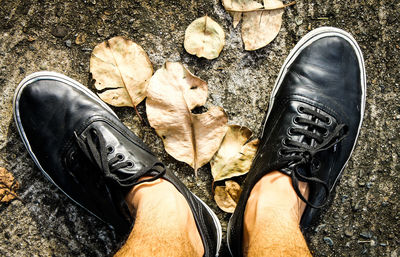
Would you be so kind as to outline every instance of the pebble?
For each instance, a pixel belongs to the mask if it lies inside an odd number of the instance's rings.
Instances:
[[[29,35],[27,39],[29,41],[27,42],[32,42],[36,40],[36,38],[30,35]]]
[[[352,237],[354,234],[353,230],[349,229],[351,228],[346,228],[344,232],[347,237]]]
[[[360,206],[361,202],[359,201],[352,207],[353,211],[357,211],[361,209]]]
[[[324,237],[323,239],[325,243],[329,245],[329,246],[333,246],[333,244],[334,244],[332,239],[329,237]]]
[[[72,41],[71,40],[67,40],[66,39],[65,44],[69,49],[71,47],[72,43]]]
[[[56,37],[61,38],[65,37],[67,35],[68,31],[67,27],[60,25],[58,25],[51,30],[51,34]]]
[[[367,254],[367,248],[363,248],[362,252],[360,253],[363,255]]]
[[[297,25],[301,25],[303,23],[303,19],[301,17],[297,16],[295,18],[295,22]]]
[[[318,226],[317,226],[314,231],[317,232],[321,231],[322,230],[326,227],[326,224],[322,224]]]
[[[363,231],[365,232],[361,232],[360,235],[362,237],[366,239],[371,239],[372,237],[372,233],[368,231]]]
[[[102,28],[98,28],[100,29],[96,29],[98,30],[96,31],[99,36],[102,36],[104,33],[104,29]]]
[[[79,33],[76,38],[75,41],[76,44],[79,45],[80,45],[86,42],[87,35],[84,33]]]

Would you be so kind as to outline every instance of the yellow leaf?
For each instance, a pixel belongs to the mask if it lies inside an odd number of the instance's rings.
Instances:
[[[95,81],[95,86],[101,99],[107,103],[114,106],[126,106],[133,107],[139,104],[146,96],[147,86],[148,82],[152,75],[153,71],[152,65],[146,53],[142,47],[131,41],[122,37],[115,37],[96,46],[92,53],[90,61],[90,71]]]
[[[226,132],[227,115],[222,108],[213,106],[207,112],[199,114],[193,114],[192,109],[205,104],[207,96],[207,86],[206,82],[190,73],[182,64],[167,62],[164,67],[158,70],[150,80],[148,90],[148,97],[146,101],[146,110],[148,119],[151,126],[155,129],[157,134],[162,138],[164,145],[166,151],[177,160],[187,163],[196,170],[208,162],[218,149]]]
[[[217,58],[222,50],[225,43],[225,34],[221,26],[216,22],[209,17],[205,16],[194,20],[188,27],[185,32],[184,47],[189,54],[195,55],[199,57],[204,57],[208,59],[212,59]]]
[[[19,187],[18,183],[14,178],[12,174],[8,172],[5,168],[1,167],[0,168],[0,202],[8,202],[18,197],[16,193],[16,191]]]
[[[248,128],[235,125],[230,125],[221,145],[219,150],[210,162],[212,174],[215,182],[246,174],[249,171],[252,161],[257,150],[259,140],[258,139],[247,142],[253,133]]]
[[[241,189],[239,184],[234,181],[228,181],[230,180],[226,181],[225,182],[225,186],[218,186],[215,188],[214,195],[214,199],[216,202],[219,208],[228,213],[233,213],[235,209],[241,193]]]

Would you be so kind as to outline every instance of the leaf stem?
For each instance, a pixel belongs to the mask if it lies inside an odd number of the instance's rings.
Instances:
[[[292,2],[283,5],[279,7],[273,8],[260,8],[256,9],[244,10],[230,9],[226,8],[226,11],[233,12],[237,12],[244,13],[258,11],[267,11],[276,10],[291,6],[296,4],[296,1],[292,1]]]

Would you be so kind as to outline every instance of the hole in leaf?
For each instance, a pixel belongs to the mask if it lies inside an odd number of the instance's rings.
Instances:
[[[207,108],[203,106],[199,107],[195,107],[192,111],[193,114],[200,114],[206,112],[207,112]]]

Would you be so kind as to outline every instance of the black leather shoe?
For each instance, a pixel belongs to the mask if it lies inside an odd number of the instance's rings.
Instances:
[[[29,153],[36,164],[46,177],[71,199],[97,217],[114,227],[118,234],[123,235],[130,232],[133,222],[128,210],[124,199],[126,194],[134,185],[161,177],[171,182],[186,199],[193,213],[205,250],[205,256],[217,256],[221,243],[221,227],[217,217],[207,205],[189,191],[172,172],[168,171],[165,167],[143,143],[140,139],[124,126],[113,111],[92,92],[77,82],[63,75],[51,72],[39,72],[31,75],[22,81],[16,91],[14,99],[14,118],[23,141]],[[153,178],[138,181],[142,176],[149,176]]]
[[[319,215],[321,208],[325,206],[354,148],[360,130],[365,107],[366,79],[363,57],[359,47],[351,35],[339,29],[327,27],[322,27],[307,34],[293,49],[282,67],[271,95],[269,106],[264,125],[259,148],[250,170],[244,183],[243,190],[236,209],[229,222],[228,229],[228,246],[233,256],[242,256],[242,250],[243,218],[247,200],[254,185],[266,174],[272,171],[277,170],[291,177],[293,188],[301,199],[308,204],[301,220],[301,227],[305,228],[311,225]],[[303,197],[298,188],[298,181],[308,182],[310,190],[308,200]]]

